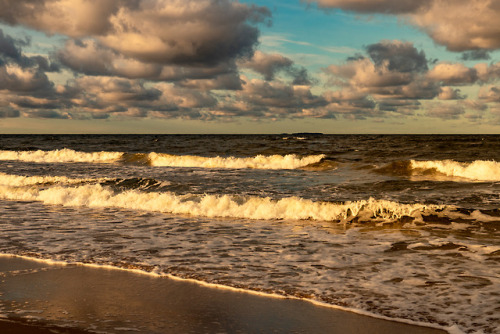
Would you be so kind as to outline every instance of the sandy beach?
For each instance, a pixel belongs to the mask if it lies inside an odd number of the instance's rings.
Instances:
[[[151,276],[126,271],[77,265],[56,265],[14,257],[1,256],[0,261],[0,270],[2,278],[0,289],[1,312],[5,319],[0,325],[1,333],[80,333],[85,332],[126,333],[358,333],[446,333],[440,330],[378,319],[353,313],[315,305],[304,300],[274,298],[220,288],[211,288],[191,282]]]

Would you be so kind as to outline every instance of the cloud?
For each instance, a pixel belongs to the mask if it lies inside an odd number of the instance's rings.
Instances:
[[[480,100],[487,102],[496,102],[496,103],[500,102],[500,87],[496,86],[487,86],[481,88],[479,93],[478,96]]]
[[[220,99],[219,104],[208,110],[212,116],[223,117],[229,117],[244,116],[259,119],[264,117],[270,119],[285,118],[320,117],[314,113],[327,105],[327,101],[321,96],[316,95],[311,92],[310,87],[303,85],[296,85],[279,81],[269,81],[258,79],[250,79],[243,77],[243,89],[235,92],[234,96],[230,96]],[[330,113],[329,117],[333,117]]]
[[[19,110],[14,109],[10,108],[2,107],[0,105],[0,118],[15,118],[20,117],[20,113]]]
[[[30,45],[30,40],[26,39],[25,40],[17,39],[5,34],[1,28],[0,30],[0,66],[9,63],[14,63],[24,68],[31,67],[37,67],[44,72],[55,72],[59,71],[59,67],[55,62],[50,62],[47,58],[40,56],[36,56],[28,57],[23,54],[22,47]]]
[[[169,65],[150,63],[146,63],[133,58],[127,57],[109,48],[102,45],[94,39],[86,39],[82,40],[68,40],[63,48],[58,51],[55,56],[61,64],[77,73],[94,76],[115,76],[130,79],[142,79],[154,81],[168,81],[172,82],[190,80],[213,80],[220,76],[226,76],[230,75],[238,77],[236,65],[231,61],[212,66],[191,66]],[[241,88],[241,85],[235,85],[234,82],[226,86],[220,84],[218,88],[235,89]]]
[[[54,85],[43,72],[36,69],[30,69],[32,68],[25,69],[15,64],[8,64],[6,65],[0,66],[0,90],[6,90],[20,94],[41,94],[45,95],[51,93]]]
[[[424,72],[428,70],[427,61],[424,51],[418,51],[411,42],[391,41],[383,41],[378,43],[373,44],[366,46],[366,51],[377,67],[378,66],[382,66],[386,64],[389,71],[396,71],[404,73],[411,72]]]
[[[463,52],[460,58],[461,60],[466,61],[486,60],[492,59],[490,55],[489,50],[471,50],[469,51]]]
[[[403,115],[414,115],[423,110],[426,116],[444,119],[456,119],[465,115],[466,110],[486,111],[488,104],[500,102],[500,89],[494,85],[483,87],[480,91],[478,97],[480,101],[470,100],[465,100],[466,96],[455,86],[470,86],[475,84],[494,83],[500,78],[500,63],[489,64],[478,64],[471,68],[459,63],[440,62],[436,64],[431,68],[427,67],[429,63],[423,51],[419,51],[410,43],[405,43],[398,41],[383,41],[365,47],[367,55],[359,54],[350,57],[342,64],[329,66],[325,71],[329,78],[329,84],[337,89],[325,92],[324,96],[329,103],[327,108],[338,114],[353,118],[386,117],[396,114]],[[455,104],[432,102],[421,103],[424,101],[431,101],[436,99],[443,101],[460,100],[460,104]],[[468,120],[477,120],[481,117],[469,116]]]
[[[478,78],[477,70],[473,68],[469,68],[462,64],[458,63],[451,63],[443,62],[436,65],[427,75],[428,78],[435,81],[441,82],[446,85],[459,85],[472,84],[476,82]]]
[[[20,43],[22,45],[26,43],[25,42],[21,40],[12,38],[12,37],[8,35],[4,35],[3,31],[0,28],[0,55],[4,57],[7,57],[13,59],[17,59],[21,58],[21,50],[19,46]]]
[[[161,91],[153,88],[146,88],[142,82],[110,77],[82,77],[74,80],[61,92],[61,95],[69,99],[76,110],[87,112],[125,112],[132,108],[149,107],[152,101],[158,100],[161,95]]]
[[[195,89],[208,91],[213,90],[241,90],[243,81],[241,79],[239,74],[235,68],[234,71],[229,73],[225,74],[218,75],[213,78],[208,78],[192,79],[188,77],[175,83],[180,87]]]
[[[326,93],[332,107],[345,116],[349,115],[356,119],[364,119],[370,117],[384,117],[387,112],[410,115],[420,108],[419,99],[432,99],[439,94],[439,86],[430,80],[426,80],[424,75],[428,68],[425,53],[416,49],[411,43],[398,41],[384,41],[370,45],[365,48],[369,57],[359,54],[348,58],[344,64],[329,66],[325,71],[330,78],[330,85],[341,87],[339,91]]]
[[[396,15],[400,17],[405,21],[416,26],[425,32],[437,43],[445,46],[448,50],[457,52],[481,50],[477,53],[468,54],[468,56],[476,56],[481,55],[482,50],[491,50],[500,48],[500,9],[500,4],[495,0],[456,0],[452,1],[436,0],[305,0],[310,3],[317,3],[321,8],[340,9],[365,14],[378,13]]]
[[[51,34],[56,33],[66,35],[73,38],[94,38],[102,45],[119,53],[125,57],[132,58],[145,63],[185,65],[213,65],[252,54],[258,41],[259,32],[255,24],[269,20],[270,12],[266,7],[251,6],[228,0],[170,0],[166,1],[156,0],[141,1],[135,0],[102,0],[98,1],[78,0],[17,0],[11,8],[11,2],[0,2],[0,20],[12,24],[19,24]]]
[[[27,115],[25,116],[32,118],[38,118],[57,119],[70,119],[71,115],[67,113],[55,111],[56,110],[31,110],[25,114]]]
[[[427,5],[432,1],[428,0],[417,0],[419,1],[411,0],[306,0],[309,2],[316,2],[321,8],[336,8],[363,13],[382,13],[393,14],[412,13]]]
[[[427,110],[426,115],[430,117],[439,118],[445,120],[456,120],[461,116],[465,114],[465,109],[463,105],[456,104],[452,104],[434,103],[436,104],[431,104],[427,106]]]
[[[248,68],[253,70],[258,73],[262,74],[267,81],[273,80],[276,74],[281,71],[291,68],[293,64],[292,60],[281,55],[276,53],[272,54],[267,54],[257,50],[252,58],[247,60],[241,61],[241,67]]]
[[[120,4],[126,1],[117,0],[102,0],[98,1],[76,0],[18,0],[14,1],[4,1],[0,2],[0,19],[11,25],[23,25],[43,31],[51,34],[60,33],[71,36],[83,36],[95,34],[102,34],[112,28],[109,18],[118,11]],[[137,6],[137,0],[131,0],[131,5]]]
[[[369,58],[359,55],[353,57],[349,57],[347,62],[342,65],[330,65],[326,71],[328,74],[333,75],[333,84],[355,87],[368,93],[383,94],[392,90],[390,87],[397,87],[410,84],[414,79],[416,75],[427,70],[427,60],[423,51],[418,51],[411,43],[398,41],[383,41],[366,47]]]
[[[438,99],[443,100],[456,100],[462,99],[466,98],[461,93],[460,89],[455,89],[451,87],[441,87],[440,94],[439,92]]]
[[[255,106],[262,108],[274,108],[281,109],[284,114],[288,110],[298,112],[306,108],[312,108],[326,105],[324,99],[311,93],[310,89],[305,86],[296,86],[279,82],[270,82],[254,79],[247,82],[244,87],[243,91],[238,92],[239,97],[245,101]]]
[[[473,68],[477,71],[477,73],[479,80],[483,83],[490,83],[500,79],[500,62],[498,62],[489,65],[485,63],[476,64]]]
[[[248,68],[258,73],[263,75],[266,81],[272,81],[279,72],[282,72],[292,77],[294,85],[310,85],[312,81],[307,70],[302,67],[296,66],[292,60],[282,55],[276,53],[268,54],[260,51],[256,51],[251,59],[241,60],[238,65],[243,68]]]

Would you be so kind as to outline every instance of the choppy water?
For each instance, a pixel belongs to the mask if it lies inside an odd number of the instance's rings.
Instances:
[[[135,268],[247,289],[295,296],[368,311],[379,315],[458,327],[465,332],[500,333],[500,136],[327,136],[302,134],[259,136],[95,136],[0,136],[0,252],[73,262],[86,262]]]

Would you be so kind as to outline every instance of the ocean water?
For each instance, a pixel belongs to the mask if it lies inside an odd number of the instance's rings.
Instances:
[[[61,261],[109,265],[163,274],[256,291],[297,297],[369,312],[375,315],[453,327],[467,333],[500,333],[500,136],[408,136],[284,134],[275,135],[2,135],[0,142],[0,253]]]

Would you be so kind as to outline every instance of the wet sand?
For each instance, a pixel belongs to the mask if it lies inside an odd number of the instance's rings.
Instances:
[[[442,334],[447,332],[441,330],[378,319],[332,308],[319,306],[303,300],[276,298],[231,290],[204,286],[193,282],[162,278],[125,271],[77,265],[55,265],[13,257],[0,256],[0,312],[6,320],[0,322],[0,333],[76,333],[93,332],[116,333],[343,333],[371,333]]]

